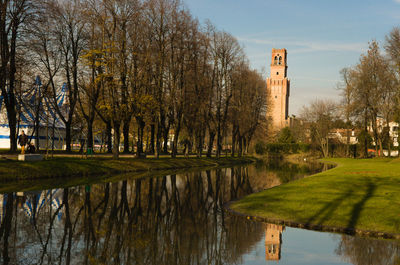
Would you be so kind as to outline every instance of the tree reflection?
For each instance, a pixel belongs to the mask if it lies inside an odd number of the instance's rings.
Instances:
[[[242,264],[241,257],[252,249],[257,242],[261,241],[264,234],[271,236],[274,230],[279,242],[266,242],[266,248],[271,247],[271,251],[279,260],[282,226],[266,227],[262,224],[248,221],[241,217],[226,215],[223,209],[225,203],[262,189],[275,186],[290,179],[296,179],[316,169],[281,165],[281,170],[269,164],[266,171],[264,165],[262,170],[252,167],[238,167],[203,171],[152,178],[137,179],[132,178],[117,182],[32,192],[23,192],[0,194],[0,241],[1,247],[0,262],[7,264],[170,264]]]
[[[0,209],[1,216],[0,239],[2,246],[1,260],[5,264],[184,264],[232,264],[241,262],[241,256],[260,240],[263,234],[263,225],[247,221],[241,217],[226,216],[222,208],[225,202],[253,192],[247,168],[229,168],[209,171],[166,176],[157,178],[137,179],[130,179],[119,182],[35,192],[1,195],[2,203]]]
[[[385,240],[381,240],[369,238],[364,238],[355,236],[343,235],[341,237],[341,242],[339,243],[335,252],[339,255],[343,257],[343,259],[355,265],[396,265],[400,264],[400,253],[399,242],[395,241]]]

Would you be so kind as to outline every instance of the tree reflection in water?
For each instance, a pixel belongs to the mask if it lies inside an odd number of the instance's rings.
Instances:
[[[251,251],[258,242],[264,242],[263,237],[265,232],[266,259],[271,247],[271,258],[280,259],[283,227],[277,226],[272,227],[261,223],[251,222],[241,217],[226,215],[223,209],[224,203],[254,192],[315,172],[316,168],[297,167],[289,165],[279,167],[259,165],[195,172],[154,178],[136,179],[132,178],[118,182],[32,192],[16,192],[0,195],[0,261],[4,264],[183,264],[241,264],[243,255]],[[344,236],[336,252],[355,264],[396,264],[398,251],[397,243],[382,241],[371,241]],[[267,239],[273,232],[279,243]]]
[[[248,169],[244,167],[229,169],[223,169],[154,178],[138,179],[130,179],[119,182],[33,192],[22,192],[0,195],[2,203],[0,210],[1,215],[0,240],[2,247],[1,259],[4,264],[230,264],[241,263],[241,256],[245,253],[256,243],[260,241],[263,235],[263,225],[246,221],[239,217],[226,216],[222,208],[224,203],[253,192],[249,179]]]
[[[342,235],[341,240],[337,247],[335,251],[338,255],[342,256],[344,260],[351,263],[355,265],[396,265],[400,264],[400,246],[398,241],[382,240],[370,238],[365,238],[353,236],[346,235]]]

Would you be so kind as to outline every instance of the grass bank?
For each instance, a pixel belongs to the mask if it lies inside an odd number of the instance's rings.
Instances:
[[[33,162],[25,162],[13,160],[0,160],[0,182],[6,182],[20,180],[56,178],[83,175],[84,176],[127,173],[132,172],[139,172],[165,170],[194,168],[195,167],[206,167],[227,166],[252,162],[256,159],[249,157],[237,158],[225,157],[217,159],[218,158],[162,158],[158,159],[148,158],[144,159],[128,158],[122,158],[118,160],[113,160],[109,158],[98,158],[84,159],[72,157],[58,157],[53,159]]]
[[[378,159],[327,159],[326,161],[338,164],[336,168],[296,181],[276,187],[251,195],[231,204],[230,209],[258,220],[286,224],[292,226],[328,231],[353,233],[391,238],[400,238],[400,159]]]

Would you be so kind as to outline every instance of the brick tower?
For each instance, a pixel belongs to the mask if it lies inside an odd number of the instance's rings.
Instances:
[[[287,53],[286,49],[272,49],[271,66],[271,71],[270,76],[267,80],[267,90],[270,104],[272,105],[270,110],[269,115],[272,119],[272,128],[275,132],[289,125],[288,114],[289,104],[290,81],[287,77]]]

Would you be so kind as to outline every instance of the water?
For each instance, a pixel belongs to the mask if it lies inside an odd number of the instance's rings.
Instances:
[[[249,166],[181,173],[174,175],[150,178],[141,178],[127,177],[121,181],[71,187],[52,187],[46,190],[10,192],[6,194],[0,194],[0,261],[4,264],[147,264],[276,264],[277,260],[281,264],[358,264],[362,265],[399,264],[399,244],[395,241],[388,241],[355,237],[345,235],[317,232],[254,222],[241,217],[228,215],[223,209],[223,205],[228,201],[320,171],[324,168],[320,164],[298,165],[278,163],[280,164],[258,164]]]

